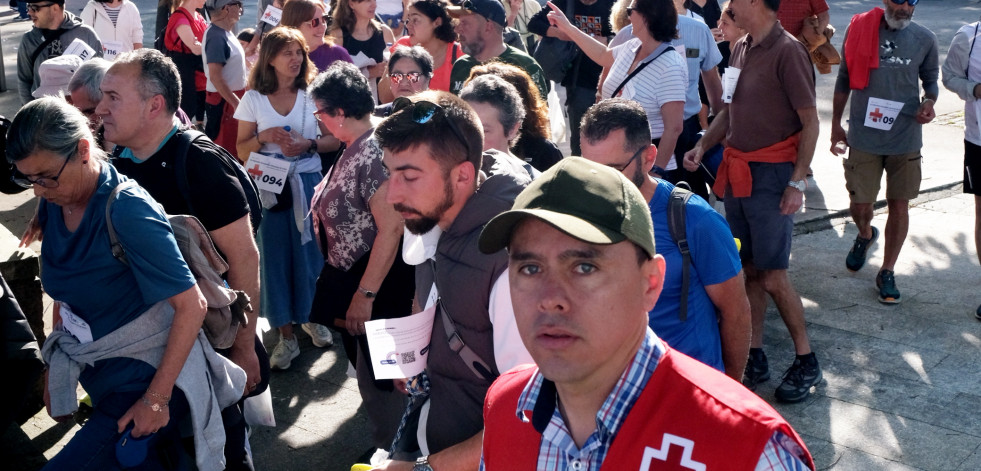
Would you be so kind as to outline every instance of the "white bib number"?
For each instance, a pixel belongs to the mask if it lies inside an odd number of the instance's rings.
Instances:
[[[105,40],[102,41],[103,47],[103,56],[106,60],[110,61],[114,61],[117,56],[123,52],[124,44],[120,41],[113,41]]]
[[[64,50],[64,55],[75,55],[79,57],[84,61],[94,57],[96,51],[86,43],[77,37],[69,44],[68,48]]]
[[[870,97],[868,104],[864,126],[872,128],[887,131],[891,130],[903,106],[902,102],[887,100],[878,98]]]
[[[725,69],[723,80],[723,96],[722,96],[724,103],[731,103],[741,71],[741,69],[730,66]]]
[[[93,338],[90,326],[82,319],[73,313],[67,303],[59,302],[60,307],[59,312],[62,322],[62,327],[75,337],[83,344],[92,342]]]
[[[255,181],[259,189],[271,192],[279,195],[283,190],[290,166],[290,163],[280,159],[253,152],[250,155],[245,167],[248,173]]]
[[[278,26],[281,20],[282,10],[271,5],[269,5],[264,12],[260,20],[271,25],[272,26]]]

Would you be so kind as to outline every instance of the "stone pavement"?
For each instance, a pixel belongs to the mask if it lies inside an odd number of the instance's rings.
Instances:
[[[981,351],[981,324],[973,318],[981,277],[973,240],[973,198],[961,194],[963,102],[943,88],[937,107],[938,119],[925,127],[923,196],[912,204],[910,234],[896,270],[904,301],[895,307],[878,304],[873,282],[882,254],[882,243],[875,245],[867,267],[857,273],[847,272],[843,260],[857,231],[846,218],[847,202],[839,158],[828,153],[833,76],[818,76],[818,93],[822,130],[804,209],[798,216],[791,274],[804,302],[812,344],[824,369],[824,381],[805,403],[775,406],[803,436],[820,469],[857,470],[981,470],[981,395],[978,390],[981,367],[974,359]],[[345,470],[368,448],[367,427],[355,381],[346,376],[347,362],[341,349],[319,350],[302,336],[301,353],[289,371],[273,373],[272,381],[278,427],[254,429],[252,441],[257,468],[279,470],[306,468]],[[961,24],[978,19],[981,9],[975,0],[921,0],[914,19],[938,34],[942,60],[953,34]],[[8,430],[3,439],[22,438],[18,452],[53,456],[78,428],[52,422],[43,411],[18,430]],[[769,309],[765,345],[771,364],[772,380],[757,389],[761,396],[773,404],[773,390],[792,359],[793,347],[775,309]],[[8,23],[14,15],[0,10],[0,36],[9,91],[0,94],[0,114],[12,116],[17,108],[15,60],[19,36],[31,28],[29,23]],[[19,235],[35,203],[26,195],[0,197],[0,223]],[[880,3],[872,1],[829,1],[838,47],[850,15]],[[137,0],[147,25],[153,24],[148,0]],[[884,228],[885,214],[879,211],[873,224]],[[273,335],[265,335],[268,345],[277,342]]]

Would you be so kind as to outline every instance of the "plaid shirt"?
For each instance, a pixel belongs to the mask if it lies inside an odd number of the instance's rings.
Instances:
[[[530,422],[524,411],[543,406],[538,401],[547,401],[553,410],[551,420],[543,432],[536,470],[558,470],[595,471],[599,470],[617,433],[657,366],[659,360],[665,352],[665,346],[648,327],[646,336],[640,349],[598,412],[596,418],[597,428],[588,438],[581,449],[577,447],[563,420],[556,403],[555,385],[536,371],[518,399],[516,414],[521,421]],[[767,443],[756,467],[758,471],[778,471],[807,470],[807,465],[797,457],[805,454],[794,441],[780,432],[776,432]],[[482,459],[480,469],[484,471],[484,464]]]

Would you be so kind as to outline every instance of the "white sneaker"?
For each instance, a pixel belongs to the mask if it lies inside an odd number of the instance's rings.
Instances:
[[[333,339],[331,331],[326,326],[315,323],[310,322],[302,324],[302,328],[311,338],[315,346],[320,348],[331,347],[333,344]]]
[[[291,339],[281,338],[280,342],[275,347],[270,357],[270,366],[272,369],[285,370],[291,366],[291,361],[299,355],[300,351],[296,337]]]

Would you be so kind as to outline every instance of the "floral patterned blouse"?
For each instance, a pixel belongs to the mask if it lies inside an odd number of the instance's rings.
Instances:
[[[327,247],[321,247],[321,251],[326,254],[326,260],[331,266],[346,271],[363,256],[370,251],[377,233],[377,228],[369,207],[369,201],[377,190],[388,178],[382,162],[383,152],[374,137],[372,128],[348,147],[316,189],[311,204],[315,230],[321,244],[326,243]]]

